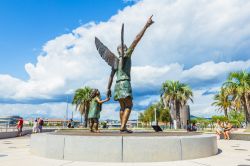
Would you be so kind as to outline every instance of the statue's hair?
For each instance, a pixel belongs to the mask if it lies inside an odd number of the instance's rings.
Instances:
[[[119,49],[122,47],[121,44],[117,47],[117,51],[119,52]],[[124,43],[124,50],[127,50],[128,49],[126,45]]]
[[[92,99],[97,96],[98,91],[100,93],[98,89],[93,89],[90,95],[91,99]]]

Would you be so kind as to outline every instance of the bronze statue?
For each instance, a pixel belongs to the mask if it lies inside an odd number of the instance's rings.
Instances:
[[[134,41],[132,43],[128,49],[124,43],[124,39],[123,41],[124,35],[123,36],[124,30],[124,24],[122,24],[121,37],[121,44],[117,47],[118,55],[119,53],[119,58],[114,55],[97,37],[95,37],[95,41],[96,47],[98,51],[101,56],[112,68],[109,80],[107,91],[107,96],[111,98],[111,91],[110,89],[112,85],[114,75],[115,75],[116,72],[116,81],[114,95],[114,99],[115,101],[119,101],[120,105],[120,115],[121,127],[120,132],[132,133],[132,131],[127,129],[126,126],[128,120],[132,109],[133,103],[132,99],[133,101],[132,90],[130,81],[131,61],[131,56],[136,46],[141,39],[145,32],[148,27],[154,23],[151,16],[141,31],[136,37]]]

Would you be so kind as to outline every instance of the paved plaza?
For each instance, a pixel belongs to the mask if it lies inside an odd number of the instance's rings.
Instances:
[[[23,137],[7,139],[0,139],[0,166],[14,166],[18,165],[33,166],[114,166],[118,165],[123,166],[155,166],[189,166],[193,165],[194,166],[250,166],[250,141],[246,141],[230,140],[229,141],[221,140],[218,141],[218,146],[220,150],[219,154],[211,157],[192,160],[178,161],[169,162],[147,163],[114,163],[80,162],[74,162],[70,161],[49,159],[36,156],[30,153],[30,136]]]

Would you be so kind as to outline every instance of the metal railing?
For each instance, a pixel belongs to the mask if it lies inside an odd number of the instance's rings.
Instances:
[[[18,131],[16,126],[4,125],[0,125],[0,132],[11,132]],[[24,125],[23,130],[28,130],[32,129],[32,127],[26,126],[25,127]]]

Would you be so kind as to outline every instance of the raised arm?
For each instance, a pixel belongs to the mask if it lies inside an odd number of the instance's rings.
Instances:
[[[107,96],[108,98],[111,97],[111,88],[113,80],[113,79],[115,73],[115,69],[112,68],[112,70],[110,74],[108,85],[107,90]]]
[[[102,103],[106,102],[110,100],[110,98],[106,98],[105,100],[100,100],[97,96],[96,99],[99,104],[104,104]]]
[[[150,17],[145,25],[138,35],[137,35],[135,39],[132,43],[129,48],[130,51],[131,49],[131,51],[135,49],[136,46],[141,39],[148,27],[154,23],[154,21],[152,19],[153,15],[151,16]]]

